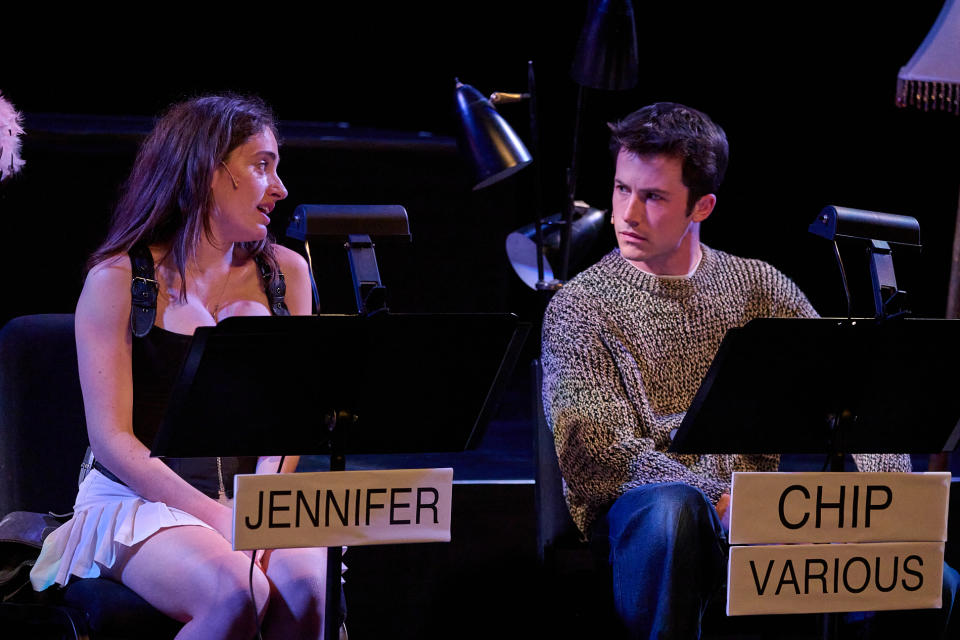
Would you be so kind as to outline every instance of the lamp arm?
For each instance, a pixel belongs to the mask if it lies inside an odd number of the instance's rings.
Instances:
[[[575,195],[578,176],[577,168],[578,145],[581,132],[581,114],[583,109],[584,93],[583,84],[578,87],[571,161],[566,174],[567,195],[564,214],[564,225],[561,231],[560,255],[561,260],[558,272],[558,277],[561,282],[565,282],[568,278],[569,272],[570,246],[571,232],[575,210]]]
[[[528,63],[528,72],[527,76],[528,86],[530,130],[534,161],[534,204],[536,219],[535,229],[536,257],[537,265],[538,283],[544,283],[544,261],[543,214],[542,189],[542,163],[540,151],[535,77],[533,63],[531,59]]]
[[[531,93],[519,93],[497,92],[493,92],[490,96],[489,101],[495,105],[520,102],[526,99],[531,99]]]

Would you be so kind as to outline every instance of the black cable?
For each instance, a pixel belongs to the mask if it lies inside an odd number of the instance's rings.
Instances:
[[[257,639],[262,640],[262,632],[260,620],[257,611],[253,586],[253,576],[255,561],[257,550],[254,550],[252,554],[249,573],[249,583],[251,602],[253,605],[253,612],[257,629]]]
[[[315,313],[320,314],[320,301],[318,288],[315,280],[313,268],[312,257],[310,250],[309,241],[305,239],[304,244],[306,256],[308,264],[308,271],[310,279],[314,307]]]
[[[249,586],[251,601],[253,607],[253,611],[257,628],[257,639],[262,640],[262,630],[259,617],[257,614],[257,610],[253,585],[253,577],[256,555],[259,550],[254,550],[252,553],[249,572]],[[286,456],[281,456],[279,464],[277,469],[277,473],[280,473]]]
[[[847,307],[847,315],[848,319],[852,319],[852,304],[851,295],[846,274],[842,260],[836,240],[833,243],[834,252],[840,271],[845,292]]]

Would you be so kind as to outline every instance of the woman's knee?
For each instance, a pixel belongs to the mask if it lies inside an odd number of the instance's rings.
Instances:
[[[237,636],[256,628],[256,616],[263,619],[270,597],[270,584],[263,572],[255,566],[250,575],[250,558],[241,552],[231,550],[220,538],[206,535],[206,530],[172,532],[165,536],[154,536],[131,553],[120,576],[123,582],[164,613],[183,622],[208,621],[212,627],[236,630]]]
[[[267,614],[271,591],[270,583],[259,568],[254,567],[251,586],[249,559],[245,554],[234,552],[240,558],[222,559],[210,562],[200,581],[205,587],[201,590],[207,594],[192,603],[190,621],[198,628],[219,637],[230,638],[252,638]]]
[[[220,562],[211,563],[209,576],[210,580],[209,587],[212,599],[205,605],[207,609],[219,610],[243,620],[252,620],[254,612],[261,621],[266,612],[270,597],[271,587],[268,579],[260,569],[255,566],[251,577],[249,557],[239,552],[234,552],[231,557],[225,558]]]
[[[285,595],[296,594],[303,600],[312,602],[317,606],[322,608],[325,595],[327,563],[326,548],[308,548],[306,549],[280,549],[272,551],[267,566],[267,575],[277,590]]]
[[[272,551],[267,564],[267,575],[274,588],[272,594],[273,602],[269,611],[267,621],[272,637],[289,637],[295,630],[298,637],[319,637],[322,632],[326,609],[326,549],[289,549]]]

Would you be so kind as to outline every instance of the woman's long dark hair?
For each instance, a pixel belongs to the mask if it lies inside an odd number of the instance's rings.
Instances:
[[[177,104],[169,108],[140,147],[128,179],[124,185],[105,240],[88,260],[87,269],[114,255],[125,253],[138,244],[167,246],[181,277],[180,297],[186,298],[186,263],[204,233],[210,240],[211,184],[215,170],[221,161],[225,161],[230,152],[252,136],[268,128],[278,137],[272,110],[257,97],[225,95],[201,97]],[[262,255],[274,273],[278,268],[270,236],[261,240],[238,244],[251,257]]]

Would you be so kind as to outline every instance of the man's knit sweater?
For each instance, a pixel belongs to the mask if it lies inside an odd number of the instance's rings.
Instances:
[[[758,317],[817,317],[816,311],[794,282],[764,262],[740,258],[702,246],[703,258],[690,278],[661,278],[642,272],[613,251],[565,285],[553,298],[544,317],[542,355],[544,374],[543,393],[546,418],[553,429],[568,505],[577,526],[586,534],[595,519],[623,493],[643,484],[680,481],[701,489],[713,504],[729,490],[732,471],[776,471],[777,455],[685,455],[666,453],[671,431],[678,427],[713,359],[725,332]],[[910,471],[908,456],[856,456],[860,470]]]

